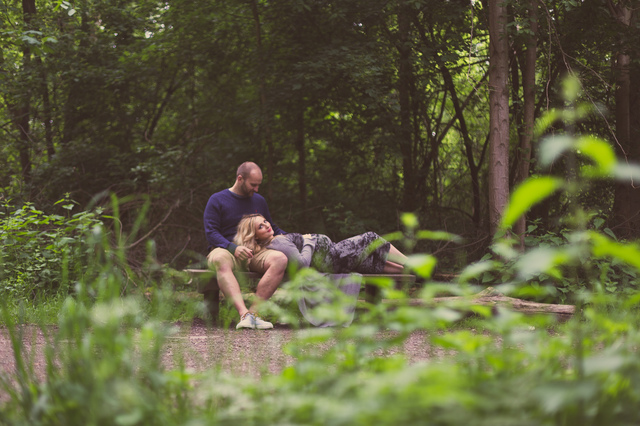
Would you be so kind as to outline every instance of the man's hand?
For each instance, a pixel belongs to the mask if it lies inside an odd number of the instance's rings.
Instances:
[[[238,260],[244,261],[252,258],[253,256],[253,251],[248,248],[244,246],[237,246],[235,250],[234,255]]]

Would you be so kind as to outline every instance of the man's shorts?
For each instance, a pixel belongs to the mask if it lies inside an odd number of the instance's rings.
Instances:
[[[260,273],[264,273],[266,269],[265,267],[265,263],[269,256],[277,253],[277,251],[268,249],[262,250],[247,261],[241,261],[234,256],[231,252],[223,248],[215,248],[208,254],[207,259],[209,264],[220,263],[226,263],[232,265],[233,270],[247,271],[247,270]]]

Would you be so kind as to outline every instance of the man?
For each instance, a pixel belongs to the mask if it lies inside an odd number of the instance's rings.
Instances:
[[[283,253],[273,250],[264,250],[254,256],[251,250],[243,246],[238,246],[232,242],[235,235],[238,222],[245,214],[260,213],[272,224],[275,235],[285,234],[272,221],[266,201],[258,192],[262,179],[261,167],[252,162],[244,162],[237,170],[235,183],[232,187],[211,195],[204,212],[204,228],[210,251],[207,257],[209,265],[216,270],[218,283],[225,296],[231,300],[242,318],[235,328],[271,329],[273,325],[256,314],[257,305],[272,296],[283,278],[287,265],[287,258]],[[249,270],[263,274],[256,291],[257,301],[248,309],[245,305],[239,285],[233,271],[246,266]]]

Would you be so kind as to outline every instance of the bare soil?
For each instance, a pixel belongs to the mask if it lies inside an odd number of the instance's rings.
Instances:
[[[168,339],[163,356],[167,367],[172,368],[178,360],[182,359],[186,367],[194,371],[203,371],[215,367],[230,374],[259,377],[264,374],[276,374],[295,361],[283,351],[283,347],[294,339],[298,331],[285,326],[277,326],[272,330],[239,330],[208,327],[203,320],[196,319],[190,324],[175,324],[180,330]],[[44,380],[46,365],[44,349],[57,330],[53,326],[44,330],[35,326],[22,326],[24,351],[38,379]],[[402,347],[392,350],[381,350],[380,355],[390,356],[402,351],[410,363],[441,357],[446,354],[440,349],[431,348],[426,340],[426,332],[414,332],[405,341]],[[0,328],[0,374],[10,374],[15,371],[16,362],[7,328]],[[389,337],[393,332],[381,332],[380,338]]]

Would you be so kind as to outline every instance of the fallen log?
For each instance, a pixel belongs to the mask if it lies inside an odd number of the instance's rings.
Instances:
[[[575,312],[575,305],[552,304],[533,302],[506,296],[492,287],[489,287],[484,290],[472,296],[437,297],[427,301],[420,299],[412,299],[408,302],[410,306],[434,306],[440,304],[454,304],[459,303],[466,306],[470,305],[495,306],[505,306],[515,311],[530,315],[537,314],[546,314],[555,315],[558,320],[565,320],[570,319]],[[391,305],[400,303],[398,300],[385,299],[383,302]]]

